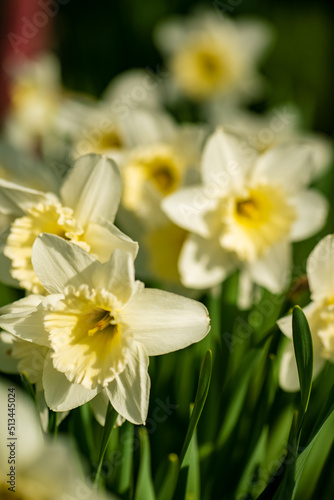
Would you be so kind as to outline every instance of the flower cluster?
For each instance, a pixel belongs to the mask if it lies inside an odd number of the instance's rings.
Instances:
[[[58,60],[54,54],[43,53],[8,66],[9,105],[0,142],[0,368],[9,380],[19,381],[32,394],[36,409],[22,398],[18,407],[21,462],[16,491],[21,499],[109,498],[87,483],[68,443],[43,442],[42,434],[70,433],[88,460],[91,480],[126,499],[174,498],[178,475],[183,466],[185,498],[309,498],[304,479],[324,448],[323,466],[331,455],[325,436],[333,422],[333,407],[325,403],[333,384],[334,342],[334,242],[330,196],[332,180],[333,145],[326,135],[306,129],[305,111],[289,101],[267,100],[270,90],[260,66],[274,40],[271,23],[257,18],[230,18],[224,13],[202,8],[191,14],[163,20],[152,31],[153,38],[164,59],[163,68],[130,69],[114,77],[99,97],[64,89]],[[177,416],[159,435],[151,453],[158,462],[165,446],[179,455],[168,455],[169,469],[160,466],[153,482],[150,469],[149,421],[165,422],[152,401],[159,394],[175,395]],[[195,433],[206,399],[209,405],[203,432]],[[140,457],[133,459],[136,435],[132,424],[148,427],[139,429]],[[119,453],[121,458],[102,479],[105,456],[110,462]],[[200,492],[200,467],[212,474]],[[6,442],[6,415],[0,413],[1,440]],[[0,497],[10,497],[1,476]],[[6,457],[0,447],[0,468],[7,468]],[[0,399],[6,399],[5,385],[0,381]],[[99,453],[94,441],[102,435]],[[312,483],[309,494],[321,491]],[[186,428],[183,448],[178,441]],[[315,480],[323,478],[316,466]],[[196,394],[194,378],[200,372]]]

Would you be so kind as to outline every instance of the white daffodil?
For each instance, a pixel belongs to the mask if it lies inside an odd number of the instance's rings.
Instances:
[[[121,195],[121,178],[116,164],[107,158],[95,155],[86,155],[77,161],[65,179],[58,193],[44,192],[27,188],[21,185],[0,179],[0,211],[16,216],[8,231],[8,236],[3,246],[3,253],[10,261],[10,275],[18,282],[20,286],[33,293],[43,293],[43,287],[36,276],[31,263],[32,246],[37,236],[43,232],[55,234],[73,242],[85,249],[102,261],[107,261],[114,248],[122,248],[132,252],[134,258],[137,251],[137,245],[113,225]],[[3,273],[2,280],[6,279],[5,272],[8,261],[1,262]]]
[[[303,309],[309,323],[313,344],[313,377],[317,377],[327,361],[334,363],[334,235],[328,235],[319,242],[310,255],[307,262],[307,273],[311,294],[311,303]],[[282,359],[279,378],[280,384],[283,389],[287,391],[295,391],[299,390],[299,381],[297,367],[294,352],[293,342],[290,342],[286,348]],[[292,341],[292,315],[279,319],[278,325],[282,332]]]
[[[168,115],[142,111],[131,116],[131,125],[127,129],[132,138],[132,146],[120,161],[120,165],[124,187],[122,199],[122,206],[126,209],[133,212],[142,219],[146,226],[156,227],[165,224],[165,219],[160,209],[160,203],[163,198],[183,185],[193,181],[193,178],[198,179],[198,168],[200,160],[201,149],[205,136],[205,130],[203,126],[186,124],[178,126]]]
[[[190,98],[199,101],[222,97],[234,100],[249,98],[259,90],[260,78],[256,71],[256,66],[270,39],[270,29],[263,21],[251,20],[243,20],[235,21],[229,20],[225,14],[202,11],[186,18],[173,18],[169,21],[165,21],[156,29],[156,45],[166,54],[168,66],[179,90]]]
[[[162,207],[172,221],[190,232],[183,246],[179,261],[179,268],[183,284],[190,287],[202,289],[219,284],[235,269],[241,269],[243,277],[276,293],[282,292],[290,276],[291,260],[291,241],[302,240],[317,232],[324,223],[327,212],[327,202],[320,193],[306,188],[312,173],[313,164],[309,146],[292,144],[279,146],[261,155],[254,150],[244,146],[244,140],[219,128],[208,140],[204,149],[202,164],[202,184],[181,189],[163,200]]]
[[[4,140],[0,140],[0,181],[4,180],[20,184],[33,189],[45,191],[54,191],[59,189],[59,179],[55,171],[45,165],[37,158],[15,148]],[[0,197],[0,234],[7,229],[16,216],[6,204],[2,202]]]
[[[26,149],[33,150],[42,138],[50,131],[59,108],[61,100],[61,96],[60,67],[57,58],[53,54],[47,53],[41,55],[36,59],[20,61],[20,66],[8,69],[12,77],[12,82],[10,88],[10,95],[11,105],[9,115],[5,124],[5,133],[12,143],[22,148]]]
[[[206,133],[205,127],[197,124],[175,124],[168,115],[141,111],[133,114],[131,118],[132,123],[127,125],[127,133],[131,136],[133,145],[119,162],[123,181],[123,193],[119,215],[119,221],[122,227],[126,228],[130,236],[139,242],[138,269],[144,279],[158,279],[168,286],[171,284],[179,286],[180,282],[177,266],[178,254],[186,234],[185,231],[171,223],[161,209],[161,200],[184,185],[191,184],[199,180],[199,168],[202,146]]]
[[[88,500],[112,500],[113,496],[100,493],[93,489],[91,484],[87,482],[76,452],[71,444],[60,438],[55,442],[44,441],[37,417],[31,401],[20,389],[9,382],[0,380],[0,401],[2,410],[8,407],[8,411],[0,411],[0,500],[8,500],[12,498],[17,498],[21,500],[55,500],[84,498]],[[9,410],[13,409],[15,425],[8,426]]]
[[[101,263],[80,247],[57,236],[44,234],[38,237],[34,245],[32,259],[34,269],[41,283],[50,295],[40,298],[40,304],[29,312],[21,312],[25,299],[6,307],[5,314],[0,319],[0,326],[10,333],[22,339],[49,348],[43,370],[43,384],[47,405],[55,411],[67,411],[93,399],[100,391],[105,391],[112,405],[121,416],[134,423],[143,423],[146,419],[149,399],[150,381],[148,374],[148,357],[178,350],[202,339],[209,332],[209,317],[206,309],[201,303],[160,290],[145,289],[143,283],[135,281],[133,259],[130,253],[116,249],[107,262]]]
[[[297,142],[311,145],[314,165],[314,177],[320,177],[328,168],[333,158],[333,145],[331,140],[325,134],[304,131],[301,126],[302,122],[302,117],[299,109],[289,104],[272,109],[262,115],[250,111],[246,111],[239,108],[228,106],[220,106],[216,104],[211,106],[208,115],[208,121],[216,126],[223,126],[230,131],[244,136],[245,142],[248,146],[254,148],[260,153],[262,153],[279,144]]]
[[[68,154],[63,150],[63,155],[70,156],[72,160],[89,153],[105,154],[114,159],[118,160],[122,153],[138,144],[137,138],[133,138],[133,126],[138,127],[138,120],[142,122],[141,136],[145,141],[145,134],[142,130],[147,130],[147,121],[146,114],[150,113],[157,115],[156,126],[160,129],[163,125],[168,127],[169,123],[163,124],[164,118],[159,118],[162,114],[160,99],[160,93],[157,88],[160,84],[161,77],[145,70],[133,69],[119,75],[110,82],[100,100],[96,100],[88,96],[77,95],[71,96],[63,100],[56,118],[55,129],[58,137],[63,139],[62,150],[70,138],[71,144]],[[151,127],[148,131],[151,136],[153,132]],[[53,156],[57,154],[55,150]]]

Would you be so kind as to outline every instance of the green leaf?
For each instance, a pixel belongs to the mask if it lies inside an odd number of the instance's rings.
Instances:
[[[134,425],[127,421],[121,426],[120,433],[120,438],[122,461],[120,466],[119,479],[119,484],[118,491],[121,495],[129,491],[131,493],[133,487],[132,480],[133,454],[134,430]]]
[[[135,500],[155,500],[155,495],[152,478],[151,471],[151,463],[150,444],[148,435],[146,429],[143,427],[139,428],[140,446],[140,462],[135,495]]]
[[[229,391],[229,398],[223,403],[226,409],[221,426],[217,441],[217,447],[222,448],[233,430],[238,421],[248,389],[250,381],[253,371],[257,366],[261,357],[261,349],[252,349],[247,354],[238,369],[230,384]]]
[[[320,441],[319,436],[325,436],[324,442],[322,444],[320,448],[321,450],[321,455],[320,460],[325,459],[325,450],[328,446],[327,453],[331,450],[329,449],[332,445],[334,437],[333,432],[334,427],[329,424],[332,423],[333,425],[334,409],[329,414],[327,418],[323,421],[314,437],[303,451],[299,456],[296,463],[296,480],[298,481],[304,469],[307,460],[315,445]]]
[[[187,432],[180,456],[180,464],[181,466],[191,440],[194,432],[196,428],[202,412],[207,396],[210,384],[212,368],[212,353],[209,349],[204,356],[200,372],[198,386],[193,409],[190,420]]]
[[[306,318],[301,308],[297,306],[293,309],[292,319],[293,333],[293,341],[300,385],[301,395],[301,420],[303,417],[307,409],[311,392],[313,371],[313,353],[312,338],[309,326]]]
[[[297,453],[298,449],[300,432],[298,424],[299,417],[298,416],[298,412],[295,412],[293,416],[287,447],[287,454],[283,462],[276,472],[271,478],[267,486],[257,498],[257,500],[291,500],[292,498],[295,482],[294,478]]]
[[[94,484],[96,486],[98,486],[101,480],[101,473],[103,461],[111,436],[118,414],[114,408],[113,408],[109,402],[106,415],[105,424],[102,436],[98,466],[95,477]]]
[[[170,454],[168,457],[168,466],[167,471],[165,475],[165,478],[161,487],[158,495],[156,500],[172,500],[177,483],[179,471],[179,457],[175,454]]]
[[[318,432],[306,449],[301,453],[297,460],[296,467],[296,489],[294,498],[297,500],[306,500],[311,499],[314,490],[320,477],[323,468],[334,442],[334,412],[332,412],[320,428]]]
[[[199,454],[197,442],[197,434],[196,429],[193,436],[189,446],[183,462],[183,468],[188,468],[186,487],[185,500],[200,500],[201,496],[200,475],[200,469]]]
[[[318,414],[318,416],[311,434],[311,439],[310,437],[311,441],[319,431],[326,420],[334,410],[334,385],[333,385],[324,403],[322,408]]]

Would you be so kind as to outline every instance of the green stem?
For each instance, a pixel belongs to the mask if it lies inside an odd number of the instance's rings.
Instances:
[[[50,410],[49,413],[48,432],[52,435],[54,439],[56,439],[58,431],[57,418],[57,413]]]

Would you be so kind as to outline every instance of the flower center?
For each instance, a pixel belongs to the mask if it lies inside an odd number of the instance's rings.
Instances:
[[[72,209],[62,206],[58,200],[50,198],[47,204],[40,203],[27,209],[27,215],[16,219],[11,226],[10,231],[3,254],[12,260],[11,271],[13,278],[17,279],[22,287],[31,292],[36,293],[43,293],[44,289],[37,277],[33,269],[31,261],[32,249],[33,244],[37,236],[41,233],[49,233],[54,234],[78,244],[89,252],[89,246],[80,239],[84,231],[74,218]]]
[[[150,146],[141,148],[136,151],[125,166],[124,171],[124,189],[123,202],[126,207],[133,210],[141,204],[145,197],[145,186],[150,185],[158,192],[160,196],[165,196],[175,191],[180,184],[183,175],[184,165],[182,159],[177,156],[172,148],[169,145],[161,144],[160,145]]]
[[[204,98],[211,95],[225,90],[230,87],[234,83],[240,72],[240,60],[231,44],[216,37],[206,35],[205,37],[201,36],[196,36],[191,40],[175,54],[171,61],[171,67],[176,79],[181,87],[190,95],[194,98]]]
[[[53,350],[52,357],[55,368],[64,373],[71,382],[84,385],[87,389],[92,389],[98,386],[107,386],[118,374],[122,372],[126,364],[126,352],[129,339],[124,335],[125,327],[120,321],[119,310],[121,306],[115,296],[103,289],[90,290],[87,285],[81,285],[78,290],[69,286],[65,291],[65,296],[45,315],[44,322],[45,327],[49,334],[50,343]]]
[[[123,148],[124,144],[121,135],[114,125],[113,127],[107,129],[103,129],[97,128],[90,131],[85,138],[80,141],[77,148],[80,155],[90,153],[103,154],[115,149],[118,150]]]
[[[244,223],[248,223],[258,221],[261,217],[261,210],[259,206],[254,199],[247,199],[249,200],[236,201],[236,216],[240,218],[240,219],[244,218]]]
[[[272,246],[288,236],[296,216],[294,208],[288,203],[284,194],[280,188],[262,185],[255,188],[251,189],[242,197],[231,198],[228,204],[224,204],[221,210],[223,226],[223,230],[220,237],[220,242],[223,247],[231,251],[234,251],[240,259],[250,261],[262,255]]]
[[[92,336],[108,327],[110,324],[113,330],[113,334],[117,334],[117,324],[115,318],[111,315],[109,311],[105,313],[105,311],[103,311],[103,317],[99,320],[97,322],[93,328],[88,330],[88,336]]]

